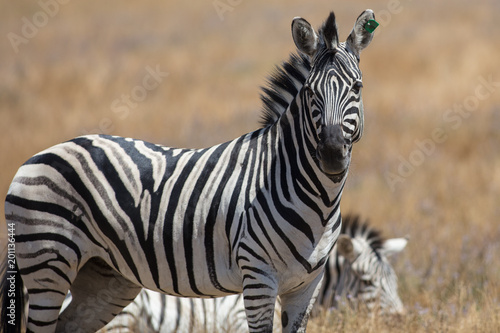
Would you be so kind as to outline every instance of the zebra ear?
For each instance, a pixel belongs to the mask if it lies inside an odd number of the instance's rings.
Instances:
[[[388,257],[397,253],[401,252],[406,246],[408,241],[407,237],[403,238],[397,238],[387,239],[383,244],[381,250],[382,253]]]
[[[345,234],[341,234],[338,239],[337,242],[337,253],[345,258],[350,261],[352,261],[355,259],[356,255],[353,242],[352,243],[352,238]]]
[[[318,48],[318,43],[319,39],[318,35],[314,29],[309,22],[304,19],[299,17],[295,17],[292,22],[292,34],[294,42],[299,51],[308,56],[312,59],[316,53]]]
[[[369,45],[373,38],[373,32],[369,32],[365,27],[365,26],[369,20],[375,20],[375,16],[373,11],[370,8],[361,13],[357,19],[353,29],[347,39],[346,42],[347,47],[359,58],[360,52]]]

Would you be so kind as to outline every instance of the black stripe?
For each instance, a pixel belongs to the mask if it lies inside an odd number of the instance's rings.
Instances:
[[[115,193],[116,200],[120,207],[127,215],[133,223],[135,233],[142,249],[147,254],[145,257],[148,263],[149,270],[156,286],[159,287],[159,274],[156,253],[154,247],[154,242],[151,241],[153,235],[155,223],[159,212],[160,199],[166,179],[162,179],[161,185],[156,192],[154,189],[154,182],[152,162],[136,148],[136,142],[142,142],[147,148],[156,152],[164,158],[158,146],[143,141],[135,140],[128,140],[124,138],[105,136],[111,142],[118,145],[120,149],[116,153],[123,152],[130,158],[140,171],[140,179],[136,181],[141,182],[142,190],[141,200],[143,199],[146,189],[149,193],[151,198],[151,206],[149,209],[149,229],[145,235],[144,224],[141,214],[141,205],[136,206],[134,198],[125,185],[125,182],[131,181],[132,175],[127,175],[127,179],[122,179],[104,151],[101,151],[103,156],[98,158],[95,153],[92,155],[95,160],[98,167],[105,176],[108,182],[112,187]],[[120,161],[120,166],[126,174],[129,168],[124,161]],[[110,144],[110,149],[114,151],[118,149]]]
[[[242,212],[238,221],[237,228],[234,238],[232,241],[232,243],[229,259],[229,266],[231,269],[232,265],[232,257],[231,253],[235,250],[236,246],[239,245],[239,242],[242,237],[241,236],[242,229],[243,227],[243,223],[245,215]]]
[[[30,304],[29,307],[29,309],[38,310],[60,310],[61,306],[48,306],[40,305]]]
[[[232,266],[232,262],[231,257],[233,252],[238,244],[238,240],[240,239],[240,234],[244,217],[242,213],[238,218],[237,231],[234,236],[234,239],[231,238],[231,229],[234,225],[235,219],[236,209],[242,207],[238,207],[239,198],[244,186],[243,180],[244,181],[247,168],[251,167],[249,162],[251,155],[252,150],[248,148],[245,154],[244,161],[240,164],[240,168],[239,176],[236,182],[234,191],[232,193],[226,218],[225,227],[225,231],[227,239],[231,241],[228,256],[229,260],[228,267],[231,268]],[[247,136],[243,136],[241,139],[246,145]]]
[[[247,270],[257,274],[262,275],[269,278],[270,277],[269,273],[263,270],[252,266],[246,265],[242,265],[240,268],[242,271]]]
[[[72,282],[69,277],[65,274],[65,272],[58,268],[58,267],[50,265],[49,263],[53,261],[57,261],[59,260],[51,259],[53,260],[48,260],[44,262],[34,265],[21,269],[20,270],[21,275],[27,275],[38,271],[43,269],[47,269],[52,271],[56,274],[61,277],[71,286]]]
[[[328,259],[324,272],[323,280],[320,289],[321,287],[318,298],[319,303],[323,306],[330,307],[330,304],[324,304],[326,295],[329,291],[328,289],[333,280],[331,268],[331,256],[329,256]],[[334,263],[338,265],[338,260]],[[337,277],[339,276],[338,274]]]
[[[291,163],[287,166],[291,168],[291,172],[295,177],[297,182],[298,182],[307,190],[312,194],[322,199],[324,205],[328,207],[332,205],[329,200],[329,196],[322,183],[317,176],[315,170],[309,163],[307,156],[316,151],[316,150],[303,135],[302,123],[301,121],[297,121],[293,124],[294,128],[295,139],[299,144],[297,148],[292,145],[285,145],[287,155],[297,155],[301,166],[304,171],[300,171],[298,163]],[[292,127],[286,132],[283,134],[287,135],[282,139],[288,141],[293,140],[293,137],[291,133]],[[299,107],[295,102],[291,104],[291,109],[298,113]],[[309,183],[306,179],[306,177],[313,183],[315,190],[310,187]],[[306,147],[302,146],[305,141]]]
[[[66,293],[58,290],[46,288],[32,288],[28,290],[28,295],[33,294],[33,295],[36,294],[50,293],[51,292],[56,293],[61,295],[66,296]]]
[[[161,311],[160,317],[158,321],[158,327],[162,327],[166,319],[166,312],[168,311]],[[161,303],[160,308],[162,309],[166,309],[166,297],[165,293],[160,295],[161,299]],[[151,321],[152,317],[151,313],[150,316],[149,321]],[[149,300],[149,295],[148,298]],[[152,310],[151,308],[150,311]]]
[[[286,221],[296,229],[303,233],[310,241],[314,245],[315,241],[313,232],[307,221],[304,220],[300,214],[299,214],[293,209],[282,204],[282,196],[278,192],[278,188],[281,187],[284,191],[288,191],[288,180],[282,176],[280,180],[281,182],[280,184],[271,188],[272,201],[276,209],[284,220]],[[290,159],[287,164],[283,156],[281,147],[278,148],[280,156],[280,165],[294,165],[297,163],[293,160],[294,155],[287,155]],[[281,172],[281,176],[287,172],[282,169],[287,169],[282,167],[275,172]],[[288,193],[288,200],[293,207],[290,196]],[[283,145],[287,145],[286,141]],[[289,143],[290,145],[293,143]],[[285,197],[286,200],[286,194]]]
[[[165,216],[163,232],[163,239],[167,261],[170,269],[174,292],[179,295],[177,270],[175,262],[174,251],[174,238],[173,231],[175,219],[175,213],[186,181],[193,170],[194,165],[203,154],[203,150],[198,151],[193,151],[191,157],[186,164],[185,164],[172,189]],[[189,253],[189,249],[187,250],[186,238],[191,237],[189,233],[192,233],[192,226],[186,225],[186,221],[184,221],[183,230],[183,235],[185,251],[185,254]],[[200,293],[196,290],[196,286],[191,285],[191,287],[195,293]],[[185,269],[189,270],[188,265]]]
[[[207,221],[205,225],[205,240],[204,238],[206,260],[210,279],[213,285],[219,290],[229,293],[236,293],[236,292],[223,287],[218,280],[217,276],[215,259],[216,255],[214,245],[215,236],[214,234],[214,230],[218,212],[221,201],[223,191],[226,189],[226,185],[234,171],[237,163],[237,159],[241,149],[243,137],[240,137],[235,144],[231,152],[227,166],[224,171],[223,176],[217,186],[216,192],[214,194],[207,217]],[[225,145],[223,149],[227,149],[227,145]],[[229,254],[229,260],[231,263],[231,258]],[[228,237],[228,243],[231,238]]]
[[[74,205],[71,215],[72,218],[68,221],[81,230],[91,242],[100,247],[102,246],[94,237],[81,217],[85,217],[89,221],[91,219],[88,212],[86,212],[83,206],[76,198],[65,191],[56,183],[51,179],[45,176],[39,176],[30,178],[26,177],[16,177],[16,182],[29,186],[36,186],[43,185],[48,187],[51,191],[73,203]],[[57,170],[60,174],[69,172],[69,167],[61,165],[60,161],[50,165]],[[82,211],[81,215],[76,215],[75,212],[78,208]],[[23,221],[23,223],[28,223],[27,221]],[[40,223],[38,219],[36,223]]]
[[[16,235],[16,243],[33,242],[39,240],[43,241],[48,240],[57,242],[63,244],[69,248],[74,252],[78,259],[78,263],[80,262],[82,254],[78,245],[69,239],[60,234],[58,234],[56,229],[55,233],[46,233],[24,234]],[[67,260],[62,257],[60,261],[70,266]]]
[[[183,309],[181,305],[182,303],[182,299],[180,298],[175,298],[177,309],[178,314],[176,318],[175,324],[175,328],[174,332],[176,332],[179,330],[181,319],[184,315],[183,314]]]
[[[257,223],[265,237],[279,259],[287,266],[286,262],[282,257],[279,250],[276,248],[274,239],[270,236],[261,218],[256,209],[253,209],[254,215],[254,219]],[[252,239],[260,244],[261,248],[265,251],[268,256],[270,257],[270,256],[265,246],[262,245],[262,244],[256,235],[252,235]],[[250,229],[250,225],[249,223],[249,227]]]
[[[79,152],[75,150],[68,153],[75,157],[79,161],[81,169],[85,174],[99,194],[98,200],[102,200],[106,205],[113,218],[120,225],[119,235],[112,224],[108,220],[98,206],[96,200],[92,195],[88,189],[82,182],[79,176],[75,172],[74,177],[70,177],[69,173],[63,175],[68,180],[84,199],[89,206],[97,226],[111,241],[118,249],[120,254],[123,258],[139,283],[142,284],[138,269],[135,264],[126,243],[124,235],[130,238],[130,232],[129,227],[119,214],[113,207],[113,198],[108,197],[103,184],[101,184],[95,175],[87,159]],[[83,137],[72,139],[72,142],[87,150],[93,161],[101,171],[107,168],[111,169],[112,165],[110,164],[107,156],[102,149],[93,145],[93,140]],[[117,268],[117,262],[113,260],[113,265]],[[115,192],[115,195],[121,196]]]
[[[266,264],[268,264],[268,262],[263,257],[259,255],[252,249],[246,244],[243,241],[240,245],[240,249],[244,250],[245,251],[251,255],[256,259]],[[242,258],[241,256],[238,258]],[[260,245],[261,247],[263,246],[261,245]],[[267,254],[267,251],[266,252]]]
[[[247,300],[256,300],[269,299],[273,299],[273,301],[275,297],[270,295],[264,294],[260,294],[262,295],[244,295],[244,299]]]
[[[100,208],[78,173],[68,162],[59,156],[52,153],[37,155],[24,164],[44,164],[49,165],[57,169],[66,180],[80,195],[89,207],[93,218],[96,224],[105,236],[117,247],[127,263],[131,264],[132,262],[130,255],[124,241],[120,240],[120,237],[114,229],[108,222]],[[83,156],[75,151],[69,152],[80,161],[82,170],[87,173],[87,176],[95,177],[91,172],[87,162]],[[85,138],[75,138],[72,142],[86,149],[92,149],[92,140]],[[137,269],[133,264],[129,267],[139,282],[140,280]],[[117,267],[116,260],[112,252],[107,252],[116,268]],[[94,183],[94,186],[99,187],[99,185]],[[128,229],[125,226],[124,232]],[[82,228],[84,226],[78,226]]]
[[[100,246],[92,235],[85,224],[81,222],[74,213],[61,206],[56,204],[25,199],[14,195],[7,195],[6,201],[10,203],[27,209],[48,213],[62,218],[69,222],[74,222],[73,225],[83,231],[85,235],[88,235],[90,240],[96,245]],[[20,235],[16,236],[16,242],[20,242],[23,240],[26,242],[38,240],[45,240],[40,237],[40,233],[30,235]],[[20,217],[14,215],[9,217],[12,220],[16,220],[21,223],[29,225],[40,225],[40,220],[25,220]],[[73,247],[71,247],[76,254],[78,259],[78,265],[80,264],[81,256],[81,252],[77,245],[65,238],[67,243],[73,244]],[[67,264],[69,267],[69,262],[60,256],[60,260]],[[57,225],[52,222],[47,222],[56,227]],[[59,235],[57,234],[47,233],[47,235]],[[58,241],[62,242],[62,235]],[[22,236],[27,236],[26,238]]]
[[[311,270],[311,266],[305,258],[301,256],[300,252],[296,249],[295,245],[286,235],[279,227],[273,216],[269,206],[265,197],[260,193],[257,196],[257,200],[261,205],[266,215],[271,226],[287,246],[290,251],[296,260],[305,268],[309,274]]]
[[[183,230],[184,249],[186,261],[187,272],[190,285],[193,291],[199,295],[205,295],[196,287],[195,272],[194,262],[193,243],[199,241],[193,238],[194,228],[194,217],[197,205],[204,190],[208,180],[212,173],[225,149],[227,148],[227,143],[217,146],[211,153],[204,165],[197,167],[202,170],[193,188],[186,210],[184,217]],[[193,156],[186,165],[185,168],[191,170],[201,156]],[[213,220],[205,222],[205,228],[209,225],[213,226],[215,222],[215,217]],[[204,152],[208,155],[208,150]],[[219,198],[213,198],[216,200]]]
[[[35,320],[31,317],[28,317],[28,323],[31,323],[39,327],[43,327],[55,324],[57,322],[57,318],[56,320],[48,321],[49,322],[43,321]]]

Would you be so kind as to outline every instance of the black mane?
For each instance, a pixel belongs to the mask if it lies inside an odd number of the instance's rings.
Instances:
[[[263,127],[267,127],[273,125],[286,110],[290,104],[302,87],[311,69],[311,66],[308,58],[301,54],[291,54],[289,60],[282,63],[281,66],[277,66],[274,71],[267,80],[267,84],[262,89],[261,99],[263,103],[263,109],[261,119],[261,123]]]
[[[342,223],[341,234],[346,234],[352,238],[357,237],[361,237],[367,240],[373,250],[378,253],[382,246],[385,239],[381,235],[380,231],[369,226],[368,221],[362,222],[360,217],[357,215],[347,215],[342,217]]]

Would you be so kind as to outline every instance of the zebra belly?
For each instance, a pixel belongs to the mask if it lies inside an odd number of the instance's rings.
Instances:
[[[141,281],[144,287],[177,296],[194,297],[211,297],[224,296],[242,292],[242,284],[239,270],[230,257],[229,245],[224,238],[218,238],[216,244],[211,247],[205,243],[204,233],[198,230],[199,233],[191,238],[173,237],[173,244],[164,245],[164,239],[158,239],[155,243],[156,262],[158,263],[158,284],[154,281]],[[181,233],[178,229],[176,235]]]

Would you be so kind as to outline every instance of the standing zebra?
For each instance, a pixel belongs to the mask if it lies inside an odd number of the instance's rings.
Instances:
[[[314,308],[315,312],[328,309],[345,296],[350,303],[358,301],[373,310],[378,303],[383,313],[403,313],[404,309],[397,292],[397,277],[387,257],[403,250],[408,242],[406,238],[383,239],[379,231],[369,226],[367,222],[361,224],[358,216],[348,215],[342,218],[342,228],[339,240],[331,252],[326,265],[325,276]],[[172,333],[197,332],[247,332],[246,325],[245,310],[241,294],[212,299],[179,298],[143,289],[133,302],[129,305],[105,327],[105,333],[148,332]],[[278,301],[275,311],[275,330],[279,332],[280,316],[280,306]]]
[[[5,208],[7,224],[16,228],[16,263],[29,297],[28,332],[90,332],[100,329],[135,298],[142,288],[178,296],[197,297],[213,297],[242,293],[250,332],[268,332],[272,331],[275,299],[281,296],[283,332],[303,332],[321,281],[326,260],[340,232],[341,219],[339,205],[350,163],[352,144],[361,138],[363,127],[361,92],[362,78],[358,65],[360,52],[372,41],[372,33],[366,26],[375,18],[372,10],[366,10],[358,18],[346,42],[339,43],[334,13],[331,13],[318,33],[301,17],[292,21],[292,37],[301,54],[285,67],[266,89],[264,127],[234,140],[205,149],[174,149],[134,139],[100,135],[83,136],[52,147],[32,157],[19,169],[8,191]],[[2,274],[4,305],[9,302],[4,268]],[[68,289],[72,295],[72,302],[59,314]],[[293,62],[304,63],[295,68]],[[22,288],[19,279],[15,288]],[[7,330],[14,328],[5,322]]]

